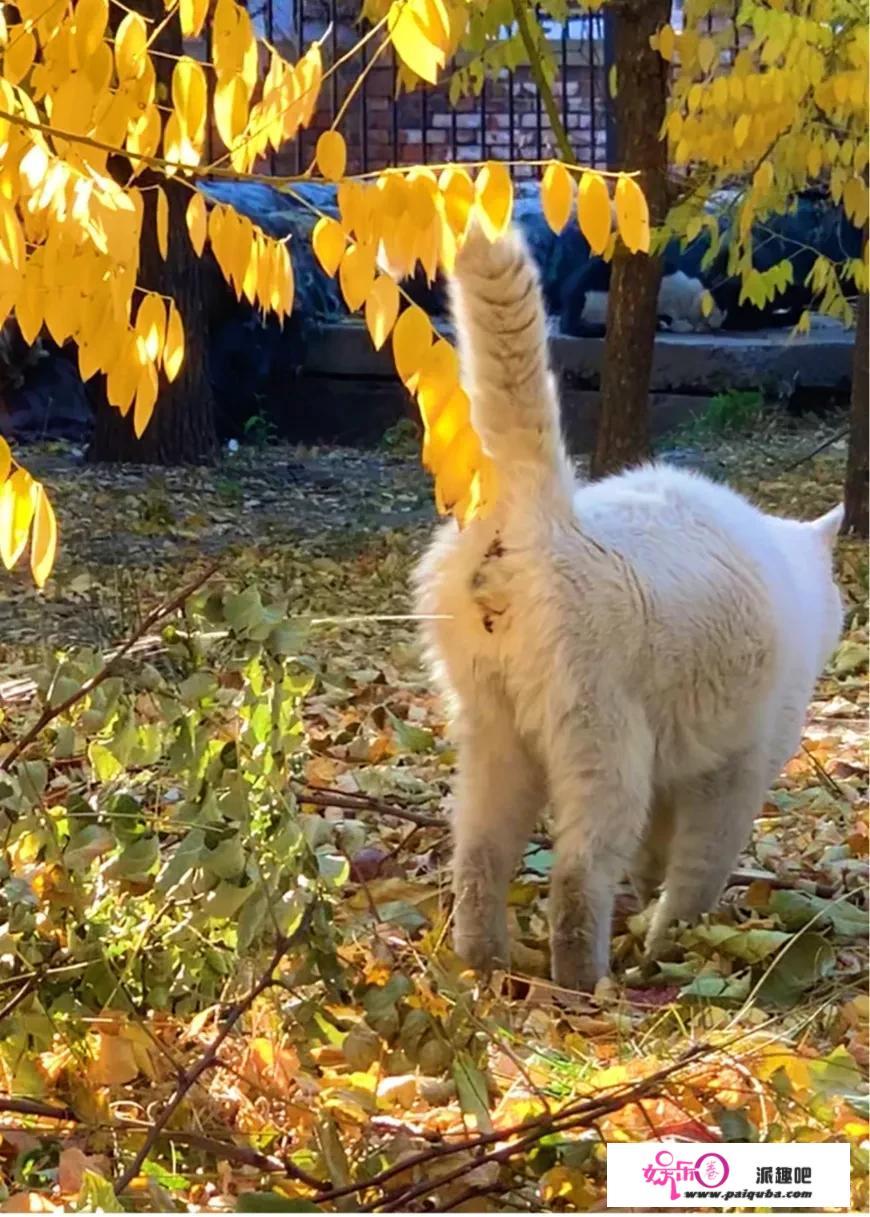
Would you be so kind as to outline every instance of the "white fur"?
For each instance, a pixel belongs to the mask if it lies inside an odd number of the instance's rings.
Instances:
[[[679,271],[663,276],[658,297],[657,310],[658,316],[670,318],[669,330],[678,333],[719,329],[724,321],[724,315],[715,303],[708,317],[703,314],[702,302],[707,290],[699,279],[693,278]],[[608,302],[608,291],[588,291],[585,296],[582,318],[586,324],[606,326]]]
[[[473,232],[458,260],[452,297],[475,426],[499,469],[500,497],[492,515],[460,531],[451,523],[440,530],[416,572],[419,611],[448,617],[424,628],[433,670],[446,694],[460,753],[454,838],[455,940],[458,952],[479,969],[508,958],[505,900],[508,881],[545,803],[551,807],[556,854],[549,902],[554,980],[569,987],[589,987],[607,972],[614,888],[627,870],[646,899],[665,881],[649,937],[653,949],[673,918],[692,919],[715,904],[771,781],[798,746],[807,699],[841,628],[840,600],[831,576],[831,548],[841,517],[838,510],[813,525],[767,517],[735,493],[700,477],[663,466],[647,467],[591,485],[577,485],[560,434],[558,401],[547,361],[546,336],[537,278],[521,238],[513,234],[492,245]]]

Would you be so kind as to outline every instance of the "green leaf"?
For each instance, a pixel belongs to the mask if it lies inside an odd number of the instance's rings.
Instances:
[[[554,853],[552,849],[545,849],[533,845],[529,847],[523,858],[522,867],[524,871],[547,877],[551,873],[554,860]]]
[[[722,1132],[724,1141],[734,1143],[758,1142],[758,1130],[742,1110],[721,1109],[717,1116],[717,1122]]]
[[[231,593],[226,596],[224,602],[224,615],[229,626],[237,633],[245,633],[263,622],[264,609],[258,588],[252,585],[240,593]]]
[[[237,937],[237,946],[240,952],[250,947],[260,932],[267,916],[269,903],[266,892],[260,887],[252,898],[248,899],[243,906],[238,920]]]
[[[77,1206],[80,1211],[89,1212],[122,1213],[126,1211],[116,1196],[111,1182],[107,1179],[93,1171],[85,1170],[82,1176],[82,1183],[77,1200]]]
[[[431,732],[406,722],[387,710],[387,717],[394,730],[398,744],[402,751],[414,753],[426,752],[432,749],[434,742],[434,738]]]
[[[705,999],[715,1001],[743,1001],[750,994],[750,976],[723,977],[712,973],[705,973],[698,976],[691,982],[680,990],[680,997]]]
[[[202,856],[207,852],[204,832],[198,828],[190,829],[176,846],[170,859],[159,875],[156,887],[163,892],[167,891],[179,883],[192,871],[200,865]]]
[[[182,702],[192,708],[208,697],[213,696],[217,689],[217,682],[212,674],[207,672],[195,672],[181,683],[179,687],[179,696]]]
[[[345,885],[349,879],[350,869],[348,861],[344,855],[336,853],[328,849],[318,849],[316,856],[319,874],[328,885],[335,888],[339,888]]]
[[[234,833],[233,836],[220,842],[215,848],[205,853],[201,863],[204,870],[222,879],[229,880],[236,879],[244,873],[246,857],[240,833]]]
[[[694,943],[700,942],[708,944],[723,954],[750,963],[757,963],[773,954],[784,946],[790,936],[785,932],[750,928],[744,929],[723,925],[700,925],[689,931],[687,936]]]
[[[205,916],[215,918],[230,918],[234,917],[254,892],[254,888],[250,886],[242,888],[234,885],[226,881],[222,881],[216,888],[209,892],[203,906],[203,912]]]
[[[97,780],[101,783],[111,782],[124,772],[124,766],[105,745],[93,740],[88,747],[88,758]]]
[[[855,1060],[845,1047],[838,1045],[825,1058],[808,1061],[808,1068],[813,1079],[814,1089],[829,1096],[845,1096],[859,1095],[864,1085],[862,1073]]]
[[[833,973],[836,960],[835,952],[828,941],[818,933],[805,933],[794,937],[775,962],[760,988],[758,995],[760,1001],[787,1007],[793,1005],[803,993]]]
[[[489,1112],[489,1100],[486,1080],[467,1052],[458,1052],[453,1062],[453,1074],[463,1112],[475,1118],[478,1130],[491,1133],[493,1127]]]
[[[149,835],[131,843],[123,851],[112,867],[113,878],[142,878],[148,875],[159,859],[159,838],[155,835]]]
[[[238,1196],[235,1211],[240,1212],[319,1212],[324,1211],[308,1200],[291,1198],[284,1196],[277,1192],[244,1192]]]
[[[786,889],[772,892],[769,902],[769,907],[789,930],[799,929],[813,921],[814,926],[820,929],[830,928],[839,936],[865,939],[868,931],[868,914],[846,900],[829,900],[804,892]]]
[[[46,786],[48,778],[48,770],[46,764],[40,760],[20,761],[17,767],[17,773],[22,793],[29,801],[38,801]]]

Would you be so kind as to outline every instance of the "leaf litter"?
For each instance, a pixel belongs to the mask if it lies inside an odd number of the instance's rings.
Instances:
[[[837,559],[848,612],[845,637],[815,693],[800,753],[789,763],[760,812],[749,848],[718,909],[696,927],[675,927],[668,956],[653,969],[640,959],[645,917],[625,891],[618,901],[613,947],[615,975],[591,996],[563,993],[547,981],[546,892],[552,857],[543,824],[509,890],[515,971],[481,987],[450,952],[448,822],[454,755],[440,707],[424,675],[409,610],[408,572],[432,525],[428,486],[413,455],[280,448],[235,454],[214,471],[93,470],[56,445],[36,452],[31,465],[52,490],[62,530],[57,570],[41,596],[13,574],[3,586],[0,670],[3,738],[16,740],[45,693],[43,672],[59,654],[104,653],[217,554],[224,601],[215,646],[265,630],[308,665],[297,691],[302,709],[286,768],[275,778],[318,868],[313,880],[333,892],[328,927],[310,927],[284,897],[276,913],[290,944],[270,983],[246,1006],[270,955],[256,935],[253,897],[243,876],[268,853],[263,835],[242,839],[203,806],[177,827],[188,794],[127,721],[81,748],[80,722],[60,725],[48,745],[38,739],[0,793],[0,807],[35,817],[32,831],[7,834],[3,860],[7,921],[0,935],[0,1176],[4,1211],[121,1210],[115,1187],[125,1182],[124,1203],[141,1210],[326,1211],[377,1205],[381,1210],[590,1210],[604,1205],[604,1141],[670,1136],[690,1140],[847,1140],[854,1146],[854,1208],[867,1206],[867,566],[864,546],[841,540]],[[701,444],[688,458],[727,478],[768,509],[805,516],[823,512],[839,499],[844,460],[837,448],[789,470],[823,435],[817,423],[800,420]],[[176,691],[225,748],[239,730],[226,706],[240,679],[224,653],[215,677],[199,654]],[[133,663],[150,673],[135,696],[136,724],[159,720],[166,656],[196,645],[183,617],[143,645]],[[113,795],[107,811],[53,851],[49,829]],[[94,953],[75,954],[81,916],[103,919],[99,948],[110,971],[97,977]],[[211,874],[208,891],[187,884],[188,857]],[[157,973],[167,951],[180,971],[174,979]],[[147,1141],[147,1154],[127,1183],[123,1175]],[[149,1135],[181,1090],[172,1118]],[[245,712],[256,736],[257,698]],[[54,967],[68,994],[59,1000]]]

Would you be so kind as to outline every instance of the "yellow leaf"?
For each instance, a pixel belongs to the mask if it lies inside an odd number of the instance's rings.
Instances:
[[[162,259],[166,260],[168,254],[169,232],[169,207],[166,194],[162,187],[156,186],[156,228],[158,248]]]
[[[748,138],[751,124],[751,116],[743,112],[738,118],[735,124],[733,134],[734,142],[737,149],[741,148]]]
[[[856,228],[862,228],[868,217],[868,199],[867,186],[863,179],[856,177],[851,177],[846,183],[843,190],[843,204],[846,214],[853,222]]]
[[[182,319],[174,303],[170,301],[163,354],[163,368],[167,379],[170,383],[175,380],[183,363],[184,349],[184,336]]]
[[[339,268],[339,281],[342,294],[350,311],[355,311],[363,305],[373,284],[376,270],[375,249],[372,245],[353,244],[346,250]]]
[[[0,486],[0,558],[7,569],[11,569],[18,560],[25,547],[35,507],[34,482],[31,476],[26,470],[19,468]]]
[[[197,255],[201,255],[204,247],[207,235],[207,221],[206,206],[204,198],[198,191],[193,191],[186,210],[186,223],[191,243]]]
[[[541,200],[543,212],[549,226],[557,234],[561,233],[567,222],[571,212],[573,203],[574,187],[571,176],[561,162],[554,161],[548,165],[543,176],[541,186]]]
[[[610,197],[604,179],[598,174],[587,172],[582,175],[579,188],[577,204],[578,210],[578,220],[581,231],[587,240],[593,254],[600,255],[604,252],[610,238],[612,217]]]
[[[35,483],[35,497],[36,501],[31,544],[31,568],[37,587],[43,587],[54,565],[57,542],[57,526],[55,514],[44,488],[41,483]]]
[[[12,460],[11,452],[8,443],[4,437],[0,435],[0,484],[4,483],[11,472]]]
[[[642,191],[634,179],[620,174],[616,184],[615,197],[618,231],[627,248],[633,253],[649,251],[650,241],[649,215],[647,203]]]
[[[137,12],[128,12],[119,24],[115,39],[115,57],[116,69],[119,80],[138,79],[142,74],[147,56],[147,29],[143,19]]]
[[[700,305],[702,316],[707,319],[712,313],[715,306],[715,302],[710,292],[706,290],[702,295]]]
[[[712,38],[708,37],[701,38],[698,48],[698,61],[702,72],[707,73],[718,58],[718,50]]]
[[[407,385],[418,373],[432,344],[433,333],[430,322],[424,311],[416,305],[412,305],[403,311],[394,327],[392,340],[393,356],[400,379]]]
[[[141,369],[136,392],[133,421],[134,431],[137,438],[141,438],[151,419],[158,394],[158,377],[154,364],[148,363]]]
[[[139,1071],[130,1040],[120,1035],[114,1035],[99,1031],[97,1035],[97,1049],[95,1059],[90,1063],[89,1078],[92,1085],[99,1086],[109,1086],[122,1085],[133,1081],[138,1075]]]
[[[346,169],[347,153],[345,141],[340,132],[332,130],[322,132],[318,139],[316,149],[316,161],[322,175],[327,180],[337,182],[343,177]]]
[[[456,350],[446,341],[440,338],[428,351],[419,370],[417,385],[417,401],[426,429],[430,429],[435,422],[440,412],[457,389],[459,382],[459,364]]]
[[[298,93],[299,111],[295,116],[300,126],[307,127],[315,112],[323,75],[321,54],[319,45],[314,44],[306,53],[296,66],[296,81]]]
[[[445,453],[460,432],[470,427],[470,401],[465,390],[458,385],[450,395],[446,402],[442,403],[432,417],[423,414],[425,430],[422,458],[424,466],[437,475]]]
[[[180,0],[179,9],[182,33],[186,38],[196,38],[202,29],[209,6],[210,0]]]
[[[30,70],[33,64],[37,47],[36,40],[32,32],[20,25],[10,28],[10,40],[3,57],[3,76],[10,85],[18,85]]]
[[[658,50],[663,59],[669,62],[673,59],[676,39],[675,33],[672,27],[667,23],[660,31],[658,35]]]
[[[387,13],[387,29],[397,55],[407,67],[419,77],[431,84],[437,83],[439,70],[444,67],[446,60],[445,51],[431,41],[433,29],[428,19],[427,4],[432,0],[394,0]]]
[[[368,294],[365,304],[365,317],[366,325],[375,349],[380,350],[392,331],[398,317],[400,302],[398,287],[390,276],[382,274],[377,277]]]
[[[293,307],[295,292],[295,281],[292,261],[288,247],[285,242],[277,242],[276,247],[276,261],[277,273],[271,299],[272,308],[281,316],[289,315]]]
[[[22,158],[19,165],[19,173],[28,186],[30,191],[34,192],[46,176],[49,166],[49,157],[44,147],[38,143],[33,143],[29,149]]]
[[[187,56],[183,56],[174,66],[171,87],[173,104],[183,130],[190,136],[195,144],[204,137],[208,104],[206,75],[200,63]]]
[[[166,310],[162,297],[149,292],[143,299],[139,307],[136,318],[135,331],[137,338],[141,344],[142,362],[157,362],[163,350],[167,327]]]
[[[238,75],[219,80],[215,88],[214,103],[214,117],[219,136],[227,148],[231,148],[237,139],[245,129],[248,117],[248,92],[244,82]]]
[[[343,257],[347,243],[344,231],[338,221],[329,217],[322,217],[315,225],[312,236],[312,246],[316,257],[327,274],[332,277],[338,269]]]
[[[435,472],[438,491],[443,511],[450,512],[463,498],[469,490],[472,478],[482,457],[482,452],[479,439],[469,423],[456,434],[444,452]]]
[[[109,369],[106,384],[106,391],[109,402],[125,416],[132,403],[138,384],[140,368],[131,336],[123,345],[121,350]]]
[[[442,173],[439,179],[439,187],[443,195],[445,214],[452,231],[459,237],[465,236],[475,199],[475,190],[474,185],[467,171],[457,166],[449,166]]]
[[[475,185],[477,212],[483,231],[490,241],[494,241],[504,233],[510,222],[513,203],[513,186],[508,167],[502,163],[489,161],[481,170],[477,177]]]

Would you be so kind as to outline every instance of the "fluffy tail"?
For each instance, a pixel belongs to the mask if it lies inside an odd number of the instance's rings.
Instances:
[[[459,338],[463,382],[472,400],[472,423],[502,476],[501,485],[518,485],[528,494],[530,481],[554,483],[569,492],[574,478],[561,434],[559,403],[554,378],[549,367],[544,307],[536,268],[521,235],[514,229],[493,244],[475,227],[457,258],[451,291],[453,313]]]

